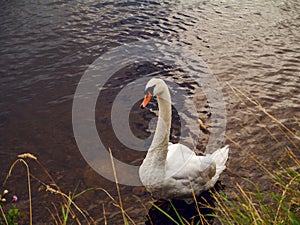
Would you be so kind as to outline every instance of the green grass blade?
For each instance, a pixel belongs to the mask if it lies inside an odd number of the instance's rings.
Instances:
[[[175,219],[162,209],[158,206],[153,203],[151,204],[159,211],[172,221],[177,225],[180,225],[180,223],[178,223]]]
[[[171,200],[169,200],[170,203],[173,209],[176,214],[177,217],[182,225],[184,225],[184,223],[181,217],[173,204]]]

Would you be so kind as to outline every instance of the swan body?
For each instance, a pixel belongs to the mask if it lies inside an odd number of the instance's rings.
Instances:
[[[183,199],[188,201],[193,198],[193,192],[196,196],[214,186],[223,170],[226,168],[225,164],[228,158],[229,147],[227,146],[215,151],[214,153],[203,156],[198,156],[190,149],[186,146],[181,144],[173,144],[169,142],[169,138],[171,125],[171,99],[168,87],[163,80],[156,78],[152,78],[147,84],[145,90],[145,97],[141,106],[145,107],[154,95],[157,97],[159,110],[157,126],[155,132],[152,142],[145,158],[139,170],[139,174],[141,181],[146,188],[154,197],[164,199]]]

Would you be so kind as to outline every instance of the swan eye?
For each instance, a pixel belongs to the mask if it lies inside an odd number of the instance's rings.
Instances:
[[[154,89],[155,85],[153,86],[151,86],[146,89],[144,93],[146,94],[144,95],[148,95],[150,93],[153,97]]]

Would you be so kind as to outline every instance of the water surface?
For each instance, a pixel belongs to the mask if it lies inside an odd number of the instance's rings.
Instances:
[[[84,72],[93,61],[112,48],[136,41],[145,40],[169,41],[189,48],[201,56],[221,85],[227,106],[227,136],[239,143],[243,151],[232,144],[229,162],[229,170],[220,178],[229,190],[244,177],[258,180],[263,179],[255,162],[250,160],[247,153],[252,153],[264,162],[275,165],[277,160],[286,160],[281,147],[275,144],[270,137],[244,109],[229,87],[226,82],[250,94],[262,104],[271,113],[287,125],[299,130],[300,104],[300,50],[299,17],[300,5],[298,1],[231,1],[176,1],[172,3],[161,1],[69,1],[46,1],[2,1],[0,20],[0,56],[0,138],[1,180],[6,176],[9,166],[20,153],[31,152],[42,162],[65,192],[73,191],[78,184],[81,189],[93,186],[105,188],[116,196],[114,183],[103,178],[93,171],[82,157],[75,141],[72,128],[72,102],[77,85]],[[138,166],[146,153],[121,148],[109,127],[109,105],[124,83],[131,81],[133,75],[145,76],[156,71],[161,71],[162,77],[175,76],[166,65],[145,65],[134,65],[117,73],[112,85],[99,99],[95,115],[98,126],[104,124],[108,128],[98,133],[114,151],[115,158]],[[119,224],[122,218],[105,194],[100,191],[88,195],[80,200],[81,207],[88,210],[95,221],[103,221],[101,201],[106,203],[108,224]],[[138,223],[144,224],[146,212],[135,199],[134,195],[146,202],[150,199],[149,195],[140,188],[121,186],[124,204],[130,216]],[[32,187],[33,191],[34,217],[35,224],[48,222],[50,218],[46,207],[50,207],[49,202],[57,199],[45,192],[35,192],[40,185],[35,182]],[[21,210],[27,210],[26,177],[21,167],[17,167],[8,185],[10,190],[20,196],[19,206]],[[144,111],[140,111],[137,103],[132,111],[132,121],[140,126],[133,128],[136,135],[142,138],[148,138],[147,126],[153,115]],[[209,115],[211,106],[203,93],[191,91],[190,96],[198,95],[197,106],[201,117],[205,123],[210,124]],[[209,134],[200,133],[202,135],[197,144],[198,152],[204,152]],[[177,82],[187,91],[197,88],[180,75]],[[35,163],[30,163],[33,174],[42,179],[44,175]],[[262,152],[255,139],[263,139],[268,150]],[[281,134],[275,125],[270,124],[271,130],[280,138]],[[262,113],[259,117],[263,122],[271,123]],[[240,127],[247,127],[248,133]],[[175,130],[174,136],[179,135]]]

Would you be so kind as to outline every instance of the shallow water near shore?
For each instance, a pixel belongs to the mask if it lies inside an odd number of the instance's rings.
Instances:
[[[226,136],[238,143],[244,150],[239,149],[227,139],[219,145],[230,144],[231,148],[228,169],[221,177],[222,184],[229,190],[237,182],[244,182],[242,178],[254,179],[266,189],[270,189],[256,162],[250,159],[247,154],[251,153],[272,169],[276,169],[277,161],[288,161],[280,147],[249,114],[227,84],[234,86],[247,93],[257,100],[273,115],[293,130],[299,130],[300,106],[300,33],[299,2],[290,0],[278,2],[270,1],[201,1],[176,1],[172,3],[160,1],[107,1],[100,3],[96,1],[44,1],[3,1],[1,9],[0,76],[0,144],[1,180],[5,177],[10,165],[20,153],[31,152],[42,162],[65,192],[73,191],[77,185],[80,190],[90,187],[103,187],[117,197],[114,183],[100,176],[89,166],[80,153],[73,134],[72,119],[73,98],[78,84],[84,73],[97,58],[114,48],[136,41],[153,40],[158,42],[163,41],[177,44],[189,49],[201,57],[220,84],[226,105]],[[116,72],[99,97],[95,111],[95,119],[98,133],[105,146],[112,149],[114,157],[126,163],[138,166],[146,154],[146,151],[135,151],[121,144],[114,134],[110,120],[111,116],[110,112],[113,101],[124,86],[138,77],[146,77],[158,71],[162,78],[175,80],[186,93],[188,97],[195,97],[198,115],[208,127],[213,123],[210,115],[214,106],[207,99],[201,88],[182,75],[182,68],[170,68],[169,65],[145,63],[132,65]],[[109,198],[100,190],[86,195],[80,199],[80,206],[88,211],[95,221],[103,222],[101,203],[106,204],[108,224],[120,224],[122,220],[121,214],[110,202]],[[142,188],[121,185],[124,206],[130,216],[140,225],[146,221],[146,212],[134,195],[143,202],[150,201],[150,197]],[[149,138],[154,114],[144,110],[140,111],[138,101],[130,111],[130,121],[132,132],[141,139]],[[8,182],[9,189],[20,196],[18,206],[22,210],[26,211],[28,203],[25,172],[18,166]],[[45,209],[50,203],[48,192],[33,192],[34,224],[46,223],[50,220],[49,212]],[[199,126],[197,142],[191,143],[199,154],[205,152],[209,138],[209,134],[202,132]],[[263,113],[258,113],[259,119],[269,126],[275,137],[284,142],[281,132]],[[178,141],[178,136],[187,134],[182,130],[175,109],[172,134],[173,141]],[[31,172],[41,180],[45,175],[36,164],[31,163]],[[257,140],[262,140],[266,150],[257,145]],[[40,185],[34,182],[31,190],[37,190]],[[299,146],[299,140],[292,140]],[[187,116],[187,121],[195,120]]]

